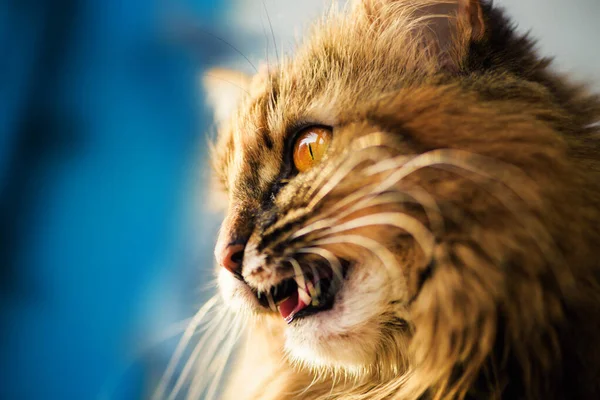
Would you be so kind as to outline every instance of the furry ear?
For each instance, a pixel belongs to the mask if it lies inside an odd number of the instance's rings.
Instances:
[[[474,41],[478,41],[484,38],[486,28],[481,4],[481,0],[459,0],[459,10],[458,12],[459,20],[462,18],[467,26],[466,27],[470,32],[470,39]]]
[[[207,71],[202,77],[202,81],[207,101],[214,111],[215,121],[221,122],[227,119],[235,109],[242,98],[250,92],[251,77],[241,72],[218,68]]]
[[[484,14],[482,8],[482,0],[354,0],[354,6],[365,12],[373,24],[380,25],[380,29],[393,29],[398,19],[408,19],[413,28],[416,37],[425,49],[436,52],[439,58],[441,67],[453,69],[459,69],[468,52],[470,43],[482,40],[485,36],[486,28]],[[405,30],[407,24],[401,24]]]

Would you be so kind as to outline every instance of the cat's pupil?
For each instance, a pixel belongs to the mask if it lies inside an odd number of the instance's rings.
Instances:
[[[304,172],[312,167],[321,160],[325,153],[331,140],[331,129],[323,127],[309,127],[302,131],[296,140],[294,147],[293,159],[296,169],[300,172]]]

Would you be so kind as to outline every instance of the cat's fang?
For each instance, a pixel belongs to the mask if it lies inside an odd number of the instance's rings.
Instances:
[[[301,301],[306,304],[311,304],[311,297],[307,292],[305,289],[299,287],[298,290],[298,296]]]

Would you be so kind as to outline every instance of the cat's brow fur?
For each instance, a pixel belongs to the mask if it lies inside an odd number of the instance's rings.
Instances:
[[[410,238],[377,227],[361,228],[356,231],[386,245],[395,256],[401,297],[388,299],[370,322],[376,331],[361,327],[346,335],[365,350],[365,364],[304,360],[286,347],[281,317],[259,314],[250,328],[229,387],[230,398],[265,399],[452,399],[456,398],[515,399],[600,399],[600,299],[600,130],[600,105],[597,99],[549,70],[549,61],[538,57],[529,38],[517,35],[502,13],[485,2],[460,1],[464,11],[452,1],[416,0],[356,0],[344,13],[333,9],[317,24],[295,55],[265,69],[250,81],[234,114],[221,128],[213,153],[214,167],[229,194],[229,210],[223,227],[239,237],[250,237],[245,257],[264,257],[265,267],[277,269],[284,257],[294,255],[309,242],[292,240],[294,233],[319,219],[320,214],[385,174],[366,175],[354,169],[317,204],[312,204],[320,177],[330,177],[355,157],[364,156],[360,169],[402,156],[424,154],[423,161],[440,163],[417,170],[394,185],[394,190],[415,193],[420,189],[434,199],[444,220],[443,232],[435,234],[435,242],[426,250]],[[289,172],[289,143],[298,127],[313,124],[333,126],[332,146],[320,165],[283,183],[279,180]],[[361,211],[405,213],[433,230],[426,208],[397,203]],[[328,246],[337,256],[377,266],[382,263],[351,247]]]

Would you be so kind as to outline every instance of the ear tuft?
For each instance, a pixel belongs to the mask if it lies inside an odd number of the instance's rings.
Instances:
[[[202,83],[206,96],[207,102],[213,109],[216,122],[221,122],[229,118],[238,105],[241,99],[249,93],[250,87],[251,77],[242,72],[219,68],[207,70],[202,77]]]
[[[480,0],[459,0],[459,17],[461,16],[467,20],[471,31],[471,40],[476,41],[483,39],[485,32],[485,26],[482,8],[481,7]]]

